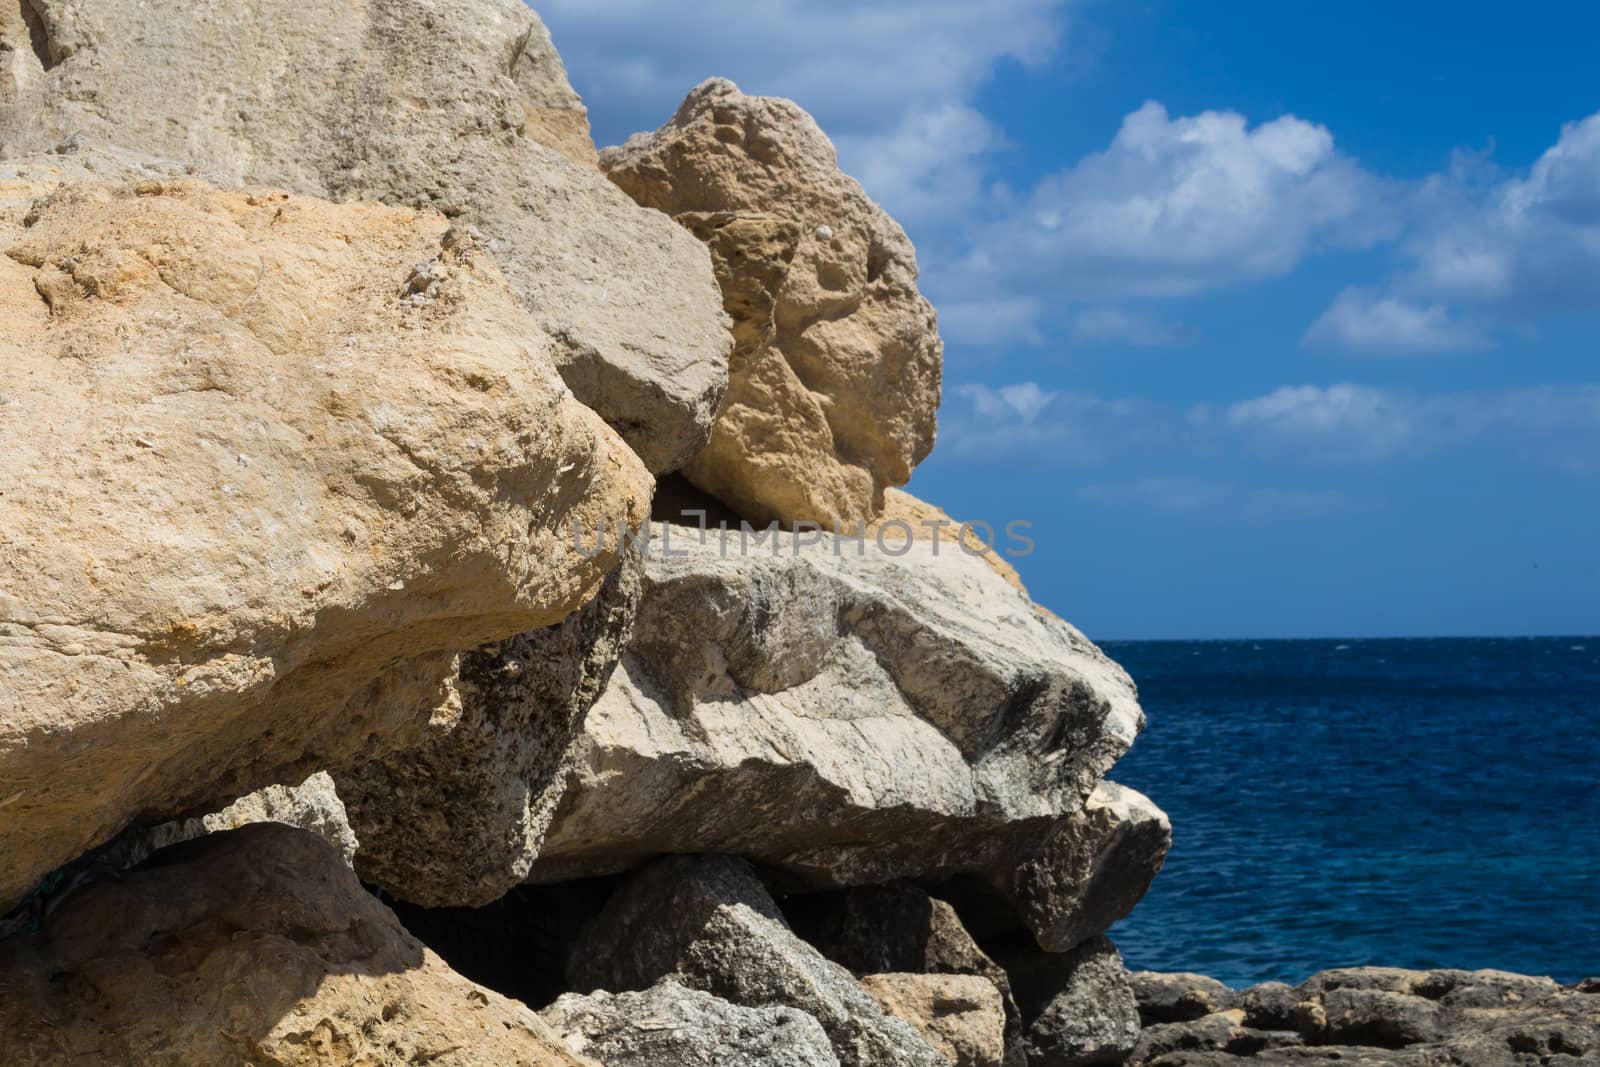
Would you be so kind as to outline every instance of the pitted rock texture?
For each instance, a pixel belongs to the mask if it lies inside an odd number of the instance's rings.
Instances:
[[[406,739],[439,703],[457,650],[558,622],[591,598],[616,560],[611,551],[589,559],[572,544],[572,523],[647,514],[652,480],[630,449],[561,384],[542,336],[473,239],[437,215],[365,204],[340,206],[284,194],[220,192],[200,182],[64,183],[23,166],[0,181],[0,444],[9,477],[0,500],[0,826],[0,908],[24,894],[41,876],[133,823],[212,809],[266,784],[291,782]],[[431,294],[415,290],[417,273],[431,276]]]
[[[592,1056],[610,1067],[838,1067],[839,1062],[821,1025],[810,1014],[788,1007],[742,1007],[667,978],[644,991],[612,994],[601,991],[585,996],[566,994],[543,1012],[543,1017],[573,1052]]]
[[[994,984],[983,978],[967,975],[907,973],[887,973],[862,977],[861,983],[888,1013],[913,1025],[936,1051],[957,1067],[1000,1067],[1004,1063],[1006,1018],[1000,994]]]
[[[904,484],[933,447],[943,354],[934,311],[917,290],[915,252],[901,227],[866,196],[858,183],[839,171],[833,146],[808,114],[788,100],[745,96],[729,81],[714,78],[693,89],[668,125],[601,152],[601,168],[636,201],[672,216],[710,242],[738,340],[727,397],[708,446],[684,469],[691,480],[753,521],[811,522],[853,528],[881,512],[885,488]]]
[[[325,772],[317,772],[297,786],[272,785],[246,795],[220,811],[203,816],[178,820],[131,834],[127,840],[118,840],[124,866],[132,866],[145,860],[152,852],[213,833],[227,831],[258,823],[278,823],[314,833],[336,847],[351,866],[360,844],[349,824],[347,811],[330,776]]]
[[[1052,828],[1079,817],[1106,768],[1128,748],[1143,720],[1130,679],[1076,630],[1034,607],[978,558],[920,542],[885,552],[828,536],[799,548],[788,533],[756,545],[739,534],[656,526],[648,555],[644,594],[633,638],[608,688],[587,717],[570,786],[530,877],[540,882],[616,872],[661,853],[723,852],[757,858],[807,888],[827,888],[968,872],[992,872],[1044,936],[1062,917],[1045,903],[1048,889],[1071,911],[1085,906],[1081,885],[1020,877],[1019,862],[1077,851],[1053,848]]]
[[[449,1067],[599,1067],[593,1061],[570,1053],[535,1012],[458,976],[402,929],[393,914],[363,889],[333,846],[307,832],[265,823],[211,836],[163,852],[160,864],[82,889],[62,906],[41,934],[0,942],[0,1061],[11,1067],[204,1067],[240,1063],[277,1067],[329,1064],[399,1067],[425,1063]]]
[[[1600,1063],[1600,981],[1562,987],[1550,979],[1492,971],[1414,971],[1380,966],[1323,971],[1295,987],[1270,982],[1223,997],[1209,980],[1190,975],[1142,974],[1134,977],[1147,1027],[1130,1064],[1166,1067],[1227,1067],[1234,1064],[1295,1065],[1302,1067],[1379,1064],[1391,1067],[1551,1067]],[[1237,1007],[1184,1021],[1148,1025],[1153,1018],[1173,1015],[1174,991],[1188,989],[1178,1003],[1235,1003]]]
[[[795,895],[784,900],[785,911],[799,933],[831,960],[845,966],[859,977],[887,973],[978,976],[991,984],[998,991],[1004,1015],[1004,1045],[1007,1067],[1021,1067],[1021,1016],[1011,994],[1008,975],[975,942],[950,904],[911,884],[903,882],[854,888],[843,892]]]
[[[744,861],[726,857],[669,857],[632,874],[616,891],[569,956],[568,977],[575,990],[643,990],[668,977],[743,1007],[790,1007],[814,1016],[825,1030],[842,1067],[949,1067],[909,1024],[887,1015],[847,970],[831,962],[791,932],[762,883]]]
[[[440,211],[459,224],[479,228],[532,321],[555,343],[552,354],[571,388],[621,432],[654,473],[678,468],[705,444],[726,386],[730,340],[706,249],[660,214],[640,209],[593,168],[583,111],[539,19],[519,0],[372,0],[334,5],[291,2],[147,4],[141,0],[26,0],[0,29],[0,158],[47,150],[70,137],[82,137],[197,166],[207,173],[340,201],[361,199]]]
[[[1023,1045],[1028,1067],[1084,1067],[1125,1062],[1140,1037],[1140,1015],[1120,953],[1108,938],[1096,937],[1063,954],[1048,953],[1029,948],[1003,954],[998,959],[1007,971],[1026,1026]]]
[[[362,878],[405,900],[428,907],[477,907],[493,902],[525,880],[569,777],[566,756],[587,712],[608,681],[632,628],[641,590],[642,553],[635,547],[609,576],[597,597],[557,626],[525,634],[463,654],[447,701],[432,715],[423,744],[338,772],[338,781],[363,844],[357,868]]]

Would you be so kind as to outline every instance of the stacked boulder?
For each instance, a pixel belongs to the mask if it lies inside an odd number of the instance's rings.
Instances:
[[[664,128],[598,154],[548,33],[518,0],[372,0],[322,9],[286,1],[154,6],[135,0],[29,0],[0,10],[0,818],[0,1063],[705,1064],[1013,1067],[1122,1062],[1140,1034],[1133,987],[1105,931],[1135,905],[1164,860],[1171,830],[1154,804],[1103,777],[1144,725],[1132,681],[1079,631],[1031,601],[1008,562],[899,487],[932,449],[943,352],[907,235],[837,167],[831,144],[801,108],[714,80],[696,87]],[[407,933],[385,900],[434,931],[481,907],[541,938],[542,983],[565,994],[524,1004],[476,984],[471,954],[443,959]],[[550,897],[586,902],[557,923],[516,907]]]

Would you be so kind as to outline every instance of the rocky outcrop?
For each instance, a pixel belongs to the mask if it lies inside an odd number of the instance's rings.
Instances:
[[[475,238],[436,215],[370,205],[339,206],[282,194],[221,192],[198,182],[60,183],[23,167],[0,186],[0,439],[8,474],[0,515],[0,804],[0,902],[13,900],[48,871],[138,820],[216,807],[265,784],[297,781],[423,726],[459,649],[560,621],[591,597],[614,562],[614,552],[588,558],[572,544],[571,524],[647,513],[651,479],[629,449],[561,384],[541,336]]]
[[[590,603],[557,626],[521,635],[462,655],[448,701],[433,714],[423,744],[338,773],[338,783],[363,844],[358,865],[362,877],[401,898],[425,906],[481,906],[492,902],[523,881],[541,844],[568,777],[565,755],[587,712],[608,681],[631,629],[640,596],[642,557],[637,549],[629,553]]]
[[[1320,973],[1295,988],[1273,982],[1225,996],[1207,980],[1187,975],[1140,975],[1134,980],[1146,1022],[1172,1015],[1177,1003],[1188,1016],[1204,1002],[1219,1009],[1209,1014],[1147,1026],[1131,1064],[1167,1067],[1226,1067],[1233,1064],[1287,1065],[1380,1064],[1402,1067],[1521,1067],[1526,1064],[1600,1064],[1600,984],[1586,994],[1584,985],[1563,988],[1551,980],[1492,971],[1416,971],[1377,967],[1340,969]]]
[[[881,512],[885,488],[904,484],[933,445],[943,355],[933,311],[916,289],[916,255],[902,229],[838,169],[834,148],[808,114],[788,100],[746,96],[727,80],[713,79],[694,88],[667,126],[601,153],[601,168],[637,202],[673,216],[712,245],[727,308],[734,315],[739,343],[732,362],[728,394],[707,447],[685,469],[690,479],[752,521],[812,522],[853,528]]]
[[[839,1062],[821,1025],[810,1014],[788,1007],[743,1007],[668,979],[642,992],[612,994],[601,991],[585,996],[568,993],[544,1011],[543,1017],[573,1052],[594,1057],[609,1067],[813,1067],[838,1067]]]
[[[980,557],[1008,584],[1026,596],[1027,591],[1017,570],[997,548],[995,531],[955,520],[941,509],[899,489],[885,489],[883,507],[867,526],[867,534],[876,541],[880,536],[886,545],[897,545],[907,541],[937,541],[948,551],[963,551]]]
[[[1020,1067],[1021,1017],[1011,993],[1009,979],[1004,970],[978,946],[950,904],[904,882],[855,888],[844,892],[798,895],[785,902],[785,911],[799,933],[832,960],[850,969],[859,977],[887,973],[975,976],[995,986],[1004,1015],[1004,1048],[1010,1053],[1004,1061],[1011,1067]]]
[[[1119,1064],[1128,1059],[1141,1033],[1138,1006],[1119,952],[1107,938],[1097,936],[1065,954],[1046,953],[1030,948],[1006,953],[999,960],[1006,969],[1025,1024],[1023,1047],[1028,1067],[1085,1067],[1100,1064]]]
[[[568,1051],[533,1011],[461,978],[401,928],[391,912],[363,890],[334,847],[311,834],[269,823],[211,836],[163,853],[158,865],[82,889],[53,916],[44,933],[0,943],[0,1061],[11,1067],[125,1067],[213,1067],[226,1062],[271,1065],[358,1064],[382,1067],[427,1063],[447,1067],[596,1067]]]
[[[271,0],[226,5],[150,4],[135,0],[28,0],[0,28],[0,158],[47,150],[69,137],[83,137],[198,166],[208,173],[340,201],[361,199],[440,211],[458,224],[478,228],[573,391],[614,426],[655,473],[681,467],[705,444],[726,385],[729,340],[705,248],[661,215],[640,209],[592,168],[583,110],[537,17],[519,0],[373,0],[354,8]]]
[[[1000,1067],[1005,1057],[1005,1014],[998,988],[985,978],[963,975],[915,973],[872,974],[861,979],[862,986],[878,1001],[884,1011],[911,1024],[939,1054],[956,1067]]]
[[[669,976],[684,984],[746,1007],[786,1006],[814,1016],[827,1033],[840,1064],[849,1067],[942,1067],[945,1062],[908,1024],[887,1015],[847,970],[829,961],[790,931],[767,891],[744,862],[729,858],[671,857],[640,870],[627,879],[588,928],[569,959],[568,977],[576,990],[640,991]]]
[[[1088,843],[1125,841],[1104,811],[1133,809],[1131,800],[1085,808],[1106,768],[1125,750],[1143,721],[1128,677],[1071,626],[1039,612],[979,559],[922,542],[894,554],[830,537],[799,547],[787,533],[754,548],[742,535],[663,527],[653,534],[636,631],[610,684],[587,718],[568,791],[530,877],[543,882],[620,871],[661,853],[721,852],[759,859],[807,888],[834,888],[906,877],[935,878],[966,872],[989,873],[1041,936],[1054,943],[1060,929],[1077,930],[1118,911],[1101,903],[1102,896]],[[1041,869],[1059,860],[1068,864],[1051,879]],[[1139,881],[1149,870],[1118,875]]]
[[[144,861],[152,852],[213,833],[221,832],[259,823],[277,823],[306,830],[326,840],[337,848],[347,864],[352,864],[360,844],[349,824],[347,811],[330,776],[325,772],[317,772],[297,786],[272,785],[247,795],[215,813],[166,823],[131,835],[127,841],[117,843],[127,850],[118,858],[121,866],[133,866]]]

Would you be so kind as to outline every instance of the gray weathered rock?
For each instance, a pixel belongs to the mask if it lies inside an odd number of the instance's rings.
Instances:
[[[1317,974],[1295,988],[1272,982],[1242,992],[1239,1009],[1190,1022],[1148,1027],[1130,1064],[1142,1067],[1222,1067],[1245,1063],[1269,1067],[1366,1067],[1517,1067],[1600,1064],[1600,997],[1581,992],[1583,986],[1562,988],[1551,980],[1492,971],[1420,971],[1373,967],[1336,969]],[[1295,1032],[1279,1029],[1287,1020]]]
[[[339,849],[347,864],[352,864],[360,843],[349,823],[347,812],[330,775],[319,771],[297,786],[269,786],[241,798],[222,810],[208,815],[174,821],[142,831],[134,831],[124,845],[124,866],[136,865],[154,851],[210,834],[259,823],[279,823],[314,833]]]
[[[1055,847],[1057,839],[1080,841],[1077,819],[1105,770],[1130,744],[1143,719],[1128,677],[1070,625],[1040,612],[977,557],[929,541],[899,545],[895,555],[832,538],[796,549],[790,534],[741,554],[740,535],[665,527],[654,531],[636,632],[609,686],[587,718],[571,784],[530,877],[541,882],[622,870],[658,853],[722,852],[756,858],[812,889],[990,870],[1043,938],[1083,909],[1111,915],[1071,874],[1094,875],[1095,864],[1078,864],[1052,880],[1026,864],[1035,853],[1078,861],[1087,850]]]
[[[616,992],[647,989],[666,976],[745,1007],[788,1006],[815,1017],[827,1034],[843,1067],[948,1067],[907,1023],[887,1015],[850,973],[792,934],[761,882],[743,861],[722,857],[669,857],[632,874],[618,889],[569,956],[568,978],[575,991],[604,989]]]
[[[565,756],[586,712],[607,683],[632,626],[641,588],[642,553],[635,547],[607,579],[596,599],[555,627],[524,634],[462,655],[449,700],[433,715],[424,744],[337,773],[338,783],[363,844],[357,868],[364,879],[414,903],[429,907],[485,905],[501,897],[526,877],[568,778]]]
[[[1021,1067],[1021,1016],[1012,997],[1007,974],[975,942],[950,904],[904,882],[855,888],[839,893],[815,894],[790,899],[785,908],[799,934],[829,958],[861,976],[894,972],[978,976],[991,983],[998,990],[1005,1015],[1005,1049],[1016,1056],[1005,1061]]]
[[[0,167],[0,395],[0,452],[6,468],[0,513],[0,907],[26,894],[44,875],[125,829],[221,806],[255,789],[370,756],[425,725],[459,649],[561,621],[594,595],[616,556],[586,558],[572,545],[572,523],[648,512],[651,478],[618,436],[572,396],[555,371],[547,344],[476,240],[435,213],[266,193],[223,192],[197,180],[75,181],[66,157]],[[431,293],[406,282],[427,273]]]
[[[915,253],[903,230],[838,168],[833,146],[807,113],[788,100],[745,96],[729,81],[714,78],[693,89],[669,124],[601,154],[601,167],[637,201],[676,218],[711,244],[739,343],[732,363],[728,394],[709,444],[685,470],[691,480],[752,520],[808,521],[852,528],[881,512],[885,487],[902,485],[933,446],[943,358],[934,311],[918,292]]]
[[[1240,995],[1221,982],[1203,975],[1187,973],[1134,972],[1130,974],[1130,984],[1137,1002],[1142,1022],[1147,1025],[1186,1022],[1234,1008]]]
[[[246,4],[146,3],[141,0],[27,0],[0,28],[0,158],[46,150],[75,134],[200,167],[210,173],[341,201],[363,199],[440,211],[460,225],[479,228],[523,306],[554,343],[557,361],[571,390],[614,425],[654,473],[678,468],[704,446],[725,389],[730,340],[706,250],[671,221],[634,204],[586,162],[590,152],[582,111],[539,19],[520,0],[370,0],[354,6],[259,0]]]
[[[890,973],[865,976],[860,983],[888,1013],[911,1024],[927,1041],[931,1047],[956,1067],[1000,1067],[1004,1061],[1006,1018],[999,990],[987,979],[970,975],[907,973]]]
[[[401,927],[394,915],[362,887],[334,847],[314,835],[281,825],[258,824],[180,845],[164,854],[159,864],[80,889],[50,918],[43,933],[0,942],[0,1062],[9,1067],[215,1067],[220,1064],[478,1067],[594,1067],[593,1061],[570,1054],[535,1012],[457,975]]]
[[[572,1052],[597,1059],[608,1067],[836,1067],[839,1062],[820,1023],[807,1013],[788,1007],[743,1007],[666,978],[643,992],[570,994],[561,997],[541,1014]]]
[[[1024,1046],[1029,1067],[1081,1067],[1124,1062],[1132,1052],[1141,1033],[1138,1007],[1118,950],[1107,938],[1097,937],[1062,955],[1029,949],[1005,954],[999,961],[1006,968],[1026,1026]]]

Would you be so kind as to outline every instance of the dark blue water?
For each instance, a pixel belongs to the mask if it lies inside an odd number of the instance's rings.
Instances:
[[[1110,642],[1104,646],[1137,680],[1150,726],[1111,777],[1150,795],[1173,819],[1172,854],[1146,900],[1112,932],[1131,968],[1198,971],[1237,985],[1269,980],[1299,981],[1316,970],[1345,965],[1498,968],[1572,981],[1600,970],[1600,638],[1532,639],[1227,642]]]

